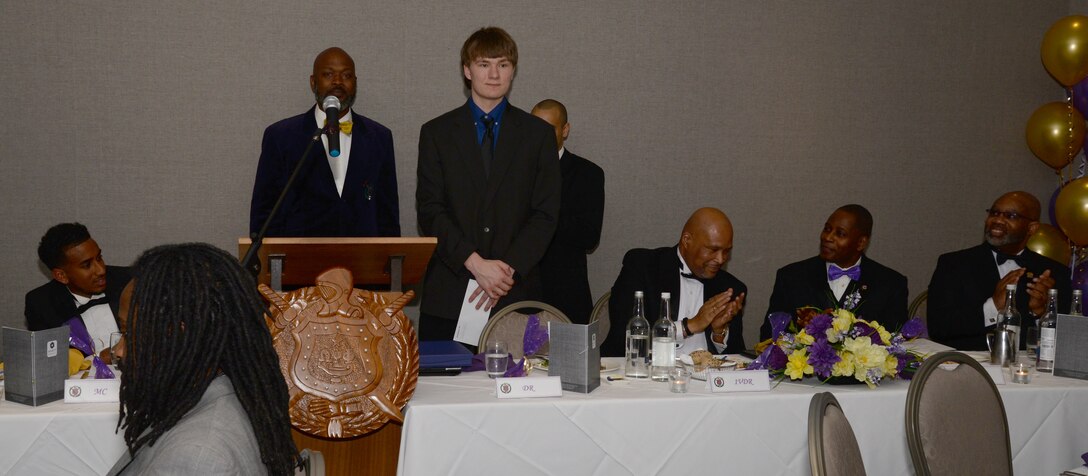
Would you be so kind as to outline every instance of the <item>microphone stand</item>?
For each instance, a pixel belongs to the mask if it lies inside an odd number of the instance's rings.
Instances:
[[[280,208],[286,196],[296,179],[314,145],[319,142],[322,135],[329,128],[327,123],[324,127],[319,127],[313,134],[309,143],[302,154],[293,171],[267,217],[258,232],[250,233],[251,245],[241,262],[242,267],[249,271],[256,281],[261,270],[261,264],[257,256],[268,229]]]

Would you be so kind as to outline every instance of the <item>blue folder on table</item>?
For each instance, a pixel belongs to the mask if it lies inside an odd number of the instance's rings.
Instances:
[[[459,342],[449,340],[447,341],[422,341],[419,343],[420,365],[420,369],[449,369],[467,367],[472,364],[473,354],[463,345]]]

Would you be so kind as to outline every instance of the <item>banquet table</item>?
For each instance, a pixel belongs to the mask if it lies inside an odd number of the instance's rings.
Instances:
[[[125,450],[123,435],[115,433],[118,415],[118,403],[65,404],[62,400],[34,407],[3,400],[0,404],[0,475],[105,475]]]
[[[810,475],[807,440],[807,412],[813,394],[830,390],[838,399],[857,436],[868,474],[913,475],[905,433],[905,404],[909,381],[890,381],[873,390],[864,385],[825,385],[817,381],[782,382],[767,392],[711,394],[702,381],[692,381],[687,394],[670,393],[668,383],[624,380],[609,383],[602,374],[602,385],[587,395],[564,391],[561,397],[497,400],[494,384],[482,371],[451,377],[421,377],[407,411],[401,438],[398,474],[408,476],[459,474],[555,475],[689,475],[709,471],[713,474]],[[1088,382],[1038,373],[1031,383],[998,385],[1008,416],[1015,474],[1055,475],[1080,463],[1080,455],[1088,449]],[[618,364],[622,359],[605,358],[605,365]]]

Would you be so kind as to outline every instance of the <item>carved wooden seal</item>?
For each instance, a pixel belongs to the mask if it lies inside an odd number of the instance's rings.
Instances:
[[[362,436],[378,429],[390,420],[403,422],[401,410],[413,394],[417,383],[419,359],[417,336],[402,308],[415,296],[411,290],[390,303],[377,293],[353,288],[352,274],[344,268],[333,268],[317,277],[315,286],[281,294],[264,285],[259,286],[260,293],[271,303],[268,319],[274,346],[279,356],[280,368],[289,387],[291,424],[298,430],[318,437],[345,439]]]

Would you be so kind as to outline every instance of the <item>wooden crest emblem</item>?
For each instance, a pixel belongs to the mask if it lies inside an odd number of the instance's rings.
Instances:
[[[346,439],[364,435],[378,429],[390,420],[403,422],[401,409],[412,396],[417,383],[419,359],[417,336],[402,308],[415,296],[411,290],[390,303],[378,293],[353,288],[352,274],[344,268],[333,268],[317,277],[315,286],[281,294],[262,284],[258,290],[271,303],[268,321],[281,370],[289,387],[291,424],[300,431],[320,437]]]

